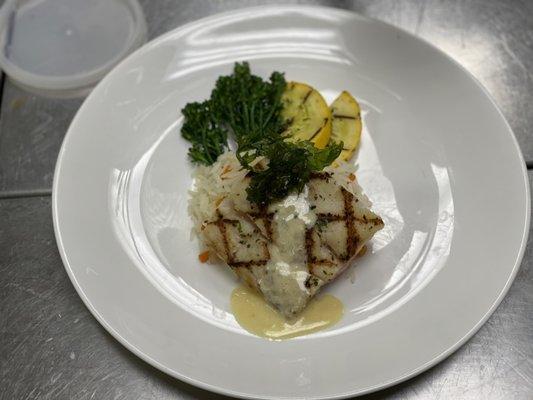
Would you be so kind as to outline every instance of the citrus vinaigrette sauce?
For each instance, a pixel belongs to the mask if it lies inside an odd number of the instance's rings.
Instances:
[[[308,306],[294,320],[287,320],[271,306],[265,302],[261,296],[253,290],[243,285],[233,290],[231,297],[231,309],[239,325],[250,333],[272,340],[282,340],[305,335],[325,329],[335,324],[343,317],[343,306],[340,300],[331,295],[327,294],[311,300]]]

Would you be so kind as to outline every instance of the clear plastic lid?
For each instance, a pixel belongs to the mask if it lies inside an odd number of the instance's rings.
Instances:
[[[24,88],[41,94],[55,96],[72,96],[84,94],[91,88],[116,64],[127,55],[146,41],[146,23],[140,6],[136,0],[7,0],[0,12],[0,65],[11,79]]]

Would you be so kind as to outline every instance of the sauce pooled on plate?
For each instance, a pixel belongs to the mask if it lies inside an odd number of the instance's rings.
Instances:
[[[270,305],[255,291],[243,285],[233,290],[231,297],[231,309],[239,325],[252,334],[273,340],[282,340],[305,335],[325,329],[337,323],[343,315],[343,305],[336,297],[326,294],[312,300],[306,308],[296,317],[290,320],[286,319]]]

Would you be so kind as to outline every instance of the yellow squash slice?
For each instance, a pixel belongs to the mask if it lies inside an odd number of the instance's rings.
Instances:
[[[332,124],[331,113],[325,101],[319,92],[308,85],[297,82],[289,82],[282,96],[282,101],[283,105],[282,116],[288,125],[283,135],[293,138],[293,140],[309,140],[318,148],[324,148],[329,141],[331,134],[331,128]]]
[[[343,91],[331,105],[330,109],[332,116],[332,127],[331,140],[338,142],[342,141],[344,145],[343,149],[338,159],[348,161],[352,156],[359,144],[362,128],[362,124],[360,112],[360,106],[350,93]]]

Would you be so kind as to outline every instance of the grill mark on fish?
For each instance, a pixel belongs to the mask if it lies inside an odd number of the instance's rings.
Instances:
[[[340,215],[336,215],[331,213],[316,213],[317,219],[324,220],[330,222],[339,221],[344,220],[344,216]]]
[[[333,249],[329,244],[325,243],[322,244],[336,257],[340,260],[345,261],[343,260],[347,260],[350,258],[348,253],[338,254],[338,252]],[[321,261],[325,261],[327,260],[323,260]]]
[[[310,89],[304,97],[302,103],[306,103],[306,102],[313,91],[312,88],[311,91]]]
[[[230,264],[228,264],[232,267],[238,268],[241,267],[249,268],[249,267],[254,265],[263,266],[269,261],[267,260],[259,260],[255,261],[239,261],[233,262]]]
[[[313,234],[315,227],[306,230],[306,246],[308,261],[308,269],[311,274],[312,266],[322,266],[333,267],[337,265],[337,263],[326,259],[317,259],[313,254],[314,241]],[[344,215],[339,215],[331,213],[316,213],[317,220],[325,221],[328,223],[338,221],[342,221],[348,231],[348,242],[350,241],[350,230],[347,225],[347,220],[348,218],[346,212],[346,201],[343,194],[344,204]],[[315,172],[311,174],[311,179],[324,181],[328,183],[332,177],[332,173],[326,172]],[[340,261],[345,261],[349,259],[350,252],[349,242],[348,244],[346,254],[338,255],[330,246],[325,243],[322,243],[331,253],[335,257]]]
[[[380,218],[379,217],[375,218],[370,218],[370,219],[363,215],[363,218],[359,218],[354,216],[354,220],[361,223],[368,224],[381,225],[383,224],[383,220]]]
[[[273,232],[272,227],[273,214],[271,213],[267,214],[266,213],[265,219],[264,217],[266,232],[267,230],[267,235],[269,240],[272,241]]]
[[[354,220],[355,222],[355,215],[353,207],[353,194],[349,192],[341,186],[341,191],[343,195],[344,200],[344,204],[345,222],[348,233],[347,242],[347,253],[344,259],[345,262],[347,260],[356,253],[357,247],[359,240],[355,227]]]
[[[210,223],[214,225],[218,228],[223,244],[225,254],[227,259],[226,262],[230,267],[245,267],[247,268],[253,265],[265,266],[270,258],[270,253],[268,249],[268,245],[266,241],[259,244],[261,245],[266,258],[258,260],[238,261],[235,260],[230,248],[226,224],[238,226],[242,221],[225,218],[218,212],[218,220]],[[253,233],[261,233],[259,228],[255,227]],[[242,235],[245,237],[250,235]]]

